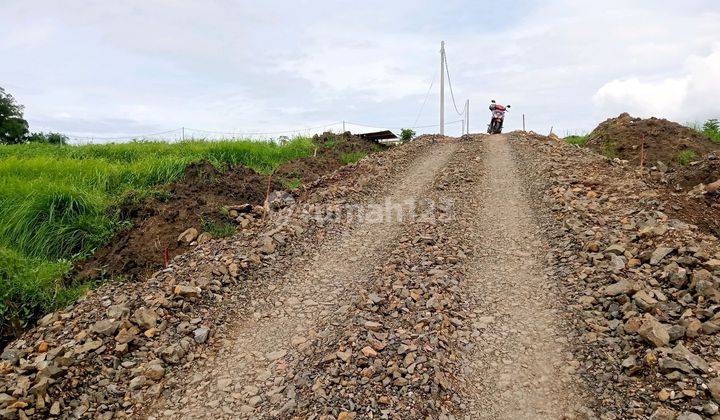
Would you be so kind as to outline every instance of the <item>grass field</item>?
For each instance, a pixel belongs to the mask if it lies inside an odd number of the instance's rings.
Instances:
[[[312,155],[315,145],[309,138],[297,138],[281,145],[271,142],[243,141],[195,141],[178,143],[140,142],[121,144],[75,146],[59,146],[36,144],[0,146],[0,332],[20,328],[35,316],[65,305],[72,301],[90,285],[66,284],[62,279],[70,268],[73,260],[90,255],[96,248],[106,243],[113,233],[125,226],[115,209],[131,195],[141,197],[152,192],[154,188],[181,178],[188,163],[206,160],[220,168],[236,164],[241,164],[266,174],[278,166],[295,158]]]

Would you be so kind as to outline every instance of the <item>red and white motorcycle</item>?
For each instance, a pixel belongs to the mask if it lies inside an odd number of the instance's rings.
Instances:
[[[488,134],[500,134],[502,131],[505,113],[508,111],[511,106],[509,105],[505,106],[498,104],[497,105],[493,99],[489,108],[491,110],[492,114],[491,120],[487,130]]]

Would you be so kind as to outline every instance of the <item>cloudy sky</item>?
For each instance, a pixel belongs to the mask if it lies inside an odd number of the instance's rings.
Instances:
[[[513,105],[506,126],[518,128],[525,113],[529,129],[547,133],[552,125],[561,134],[591,130],[599,121],[624,111],[641,116],[660,116],[683,122],[720,116],[720,4],[717,0],[647,1],[526,0],[510,2],[484,1],[359,1],[132,0],[108,1],[1,0],[0,9],[0,84],[23,104],[32,130],[50,130],[89,136],[116,136],[168,130],[183,126],[206,130],[260,132],[319,126],[343,120],[385,127],[438,124],[439,41],[446,40],[450,74],[458,106],[470,98],[472,131],[483,131],[488,119],[487,102],[493,98]],[[447,89],[446,121],[457,120]],[[423,110],[419,113],[432,79],[436,80]],[[459,133],[459,123],[447,127],[449,134]]]

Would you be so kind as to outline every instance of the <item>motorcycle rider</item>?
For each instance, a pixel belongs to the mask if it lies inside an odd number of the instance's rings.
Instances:
[[[489,107],[490,111],[492,111],[496,109],[499,109],[503,111],[505,110],[505,107],[503,105],[497,104],[495,100],[491,100],[491,103]]]
[[[495,100],[491,100],[491,104],[490,104],[489,108],[492,114],[491,121],[488,127],[488,133],[492,135],[493,131],[496,133],[500,133],[502,129],[503,120],[504,114],[510,107],[510,105],[506,106],[500,105],[502,104],[497,104]],[[493,127],[496,119],[496,113],[499,121],[499,127],[494,131]]]

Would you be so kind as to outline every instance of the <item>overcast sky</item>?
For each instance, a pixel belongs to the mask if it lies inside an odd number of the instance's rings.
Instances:
[[[237,1],[124,0],[116,1],[1,0],[0,5],[0,84],[22,103],[32,131],[51,130],[80,135],[113,136],[168,130],[183,126],[217,131],[276,131],[327,124],[344,120],[386,127],[438,124],[439,41],[446,40],[449,69],[458,106],[469,97],[471,106],[471,131],[484,131],[489,117],[486,104],[492,99],[513,105],[506,125],[517,129],[525,112],[529,129],[546,133],[552,125],[558,133],[589,131],[600,121],[624,111],[640,116],[660,116],[684,122],[720,116],[720,0],[650,1],[416,1]],[[457,120],[447,89],[446,121]],[[416,119],[433,77],[435,82],[423,113]],[[459,134],[458,123],[447,127],[449,134]]]

